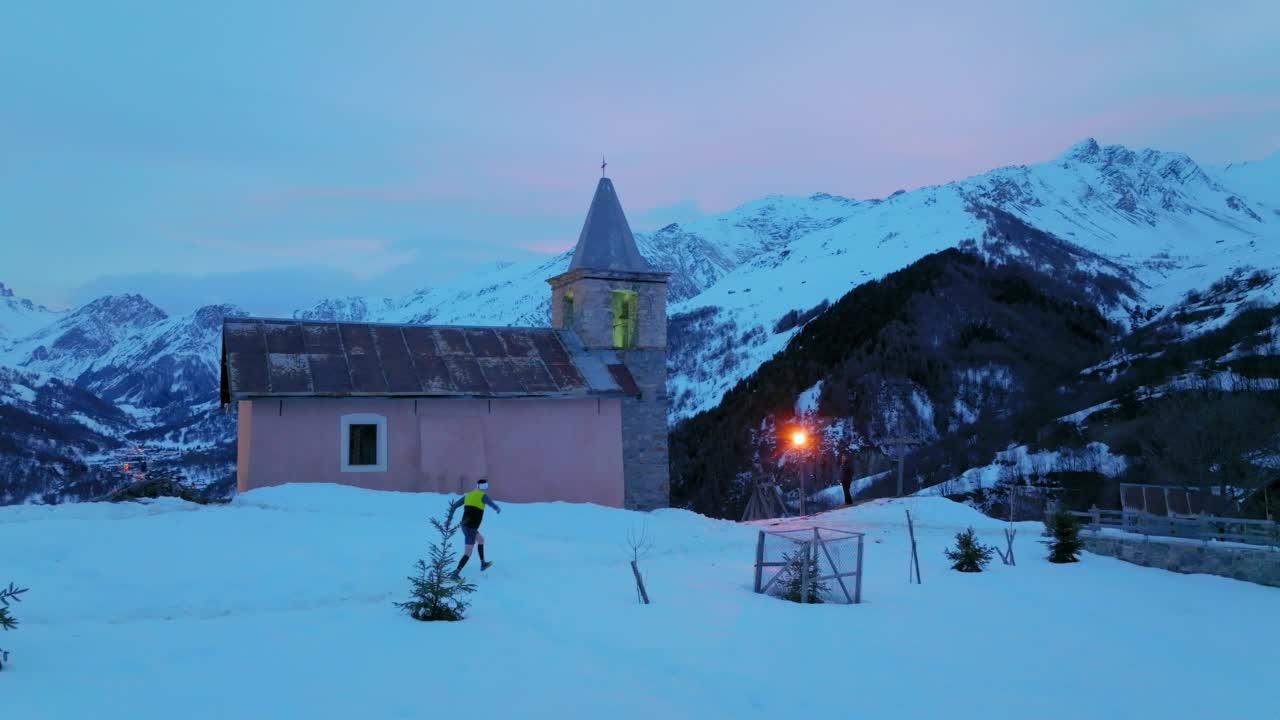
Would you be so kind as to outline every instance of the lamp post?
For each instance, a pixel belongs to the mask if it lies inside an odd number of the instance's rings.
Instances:
[[[791,442],[792,448],[796,451],[799,458],[797,463],[799,476],[800,494],[800,511],[802,516],[807,515],[807,498],[805,486],[805,470],[804,463],[806,458],[805,454],[809,441],[807,433],[802,429],[796,429],[791,436]]]
[[[920,439],[909,437],[900,437],[883,440],[879,443],[883,446],[894,447],[898,447],[898,458],[897,490],[896,497],[903,497],[904,493],[904,465],[905,455],[910,448],[923,444]]]

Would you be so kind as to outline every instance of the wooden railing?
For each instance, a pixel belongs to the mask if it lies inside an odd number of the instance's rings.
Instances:
[[[1280,523],[1269,520],[1230,518],[1208,515],[1189,515],[1173,514],[1166,516],[1151,514],[1133,510],[1105,510],[1094,507],[1087,511],[1074,511],[1070,513],[1083,521],[1084,527],[1095,532],[1104,528],[1108,528],[1150,536],[1183,538],[1205,542],[1214,541],[1232,542],[1280,548]]]

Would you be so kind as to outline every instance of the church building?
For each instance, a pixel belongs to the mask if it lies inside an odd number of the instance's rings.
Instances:
[[[600,178],[568,270],[548,280],[552,296],[550,327],[494,327],[379,324],[238,317],[224,321],[221,360],[221,402],[235,407],[238,427],[237,486],[239,491],[287,483],[323,482],[386,490],[458,493],[487,477],[493,497],[510,502],[571,501],[639,509],[669,506],[666,374],[666,273],[654,270],[639,252],[610,178]]]

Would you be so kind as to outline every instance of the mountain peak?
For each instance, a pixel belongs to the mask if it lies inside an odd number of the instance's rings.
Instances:
[[[190,315],[192,323],[200,327],[220,327],[225,317],[232,317],[247,316],[247,312],[235,305],[224,303],[204,306],[199,308]]]
[[[1129,148],[1121,144],[1101,145],[1093,138],[1087,138],[1071,146],[1059,158],[1063,160],[1105,166],[1125,166],[1134,164],[1140,156]],[[1155,164],[1149,159],[1152,154],[1159,155],[1156,151],[1146,150],[1142,156],[1148,165]]]
[[[12,289],[8,288],[4,283],[0,283],[0,297],[14,297],[14,293]]]
[[[849,206],[853,206],[859,204],[857,200],[853,198],[825,192],[818,192],[809,196],[809,200],[815,202],[826,202]]]
[[[1093,137],[1087,137],[1069,147],[1060,157],[1065,160],[1072,160],[1087,161],[1097,157],[1101,149],[1099,143]]]
[[[116,322],[128,323],[132,325],[143,325],[165,319],[169,316],[160,308],[139,294],[103,295],[74,312],[74,316],[90,316]]]

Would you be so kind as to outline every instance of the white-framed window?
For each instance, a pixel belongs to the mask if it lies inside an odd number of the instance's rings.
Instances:
[[[366,413],[341,415],[340,426],[340,444],[341,472],[385,472],[387,468],[387,421],[384,415]]]

